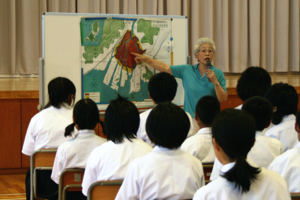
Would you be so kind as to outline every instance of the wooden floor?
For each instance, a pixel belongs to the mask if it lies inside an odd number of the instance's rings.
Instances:
[[[16,199],[14,200],[21,199],[26,199],[25,180],[25,174],[19,174],[17,175],[0,175],[0,199],[10,199],[8,200]]]

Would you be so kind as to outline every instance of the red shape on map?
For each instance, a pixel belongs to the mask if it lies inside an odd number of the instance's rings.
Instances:
[[[131,37],[131,31],[129,30],[128,29],[119,45],[118,44],[115,50],[116,54],[115,57],[120,61],[122,65],[133,69],[136,65],[136,63],[134,59],[135,56],[131,54],[131,52],[141,54],[142,54],[147,50],[142,50],[142,49],[139,43],[139,40],[134,34],[132,38]]]

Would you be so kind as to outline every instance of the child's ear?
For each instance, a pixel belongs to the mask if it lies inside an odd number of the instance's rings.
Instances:
[[[195,112],[195,120],[198,121],[199,119],[197,112]]]
[[[296,122],[295,124],[295,128],[296,132],[300,133],[298,132],[300,132],[299,127],[299,126]]]

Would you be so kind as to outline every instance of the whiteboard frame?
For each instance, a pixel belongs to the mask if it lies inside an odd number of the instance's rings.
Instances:
[[[173,64],[176,65],[188,64],[188,25],[186,16],[156,15],[107,14],[83,13],[63,13],[47,12],[42,15],[42,57],[40,61],[39,73],[40,77],[39,90],[39,103],[43,108],[48,101],[47,86],[50,81],[57,76],[61,76],[69,78],[75,85],[76,89],[76,101],[80,100],[82,96],[81,69],[81,53],[80,51],[81,47],[80,26],[79,24],[82,17],[108,17],[131,18],[163,18],[172,19],[172,35],[174,39],[173,42]],[[177,93],[172,103],[182,106],[184,101],[184,92],[181,79],[176,78],[178,85]],[[153,107],[153,102],[137,102],[136,105],[139,108]],[[100,111],[101,110],[105,110],[108,104],[97,104]],[[72,55],[68,55],[69,51],[66,51],[66,48],[71,48]],[[180,34],[182,38],[178,39],[176,34]],[[69,30],[73,34],[69,34],[65,29]],[[179,26],[174,26],[175,22]],[[78,21],[78,27],[76,24]]]

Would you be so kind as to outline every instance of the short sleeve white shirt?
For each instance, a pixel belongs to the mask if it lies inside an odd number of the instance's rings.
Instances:
[[[95,134],[94,130],[79,130],[77,135],[72,139],[68,141],[61,144],[58,148],[55,159],[51,177],[54,182],[59,183],[59,178],[63,170],[67,168],[85,168],[88,157],[93,150],[97,147],[106,142],[106,139],[100,137]]]
[[[157,146],[156,145],[152,152],[142,157],[135,159],[129,167],[122,185],[116,197],[117,200],[146,199],[191,199],[196,191],[205,184],[204,179],[202,165],[200,161],[190,154],[179,149],[173,150]]]
[[[257,166],[267,168],[274,159],[276,157],[282,154],[283,152],[283,147],[282,143],[278,140],[270,137],[264,136],[263,136],[260,131],[256,132],[256,140],[253,146],[249,152],[246,159]]]
[[[39,149],[44,148],[56,148],[62,143],[68,141],[70,137],[64,137],[65,127],[73,123],[72,116],[72,109],[67,104],[63,104],[59,109],[52,106],[48,108],[41,111],[34,116],[32,118],[29,124],[26,134],[22,150],[22,153],[26,155],[31,156],[33,152]]]
[[[275,125],[270,128],[265,132],[265,136],[267,136],[275,138],[281,141],[283,145],[283,150],[286,151],[289,149],[293,148],[298,142],[297,133],[295,130],[295,119],[296,121],[295,115],[291,114],[290,115],[284,116],[282,121],[280,124],[276,125]]]
[[[97,181],[102,180],[117,180],[124,179],[127,169],[130,163],[136,158],[143,156],[152,151],[152,147],[140,139],[132,139],[130,141],[124,137],[124,142],[120,144],[116,144],[111,141],[109,141],[94,149],[90,155],[88,159],[86,167],[82,184],[82,191],[84,195],[87,195],[88,189],[90,185]]]
[[[213,148],[212,137],[211,132],[211,128],[205,127],[207,128],[201,128],[195,135],[190,137],[185,140],[181,146],[181,149],[191,154],[197,158],[203,163],[214,162],[215,156],[215,154]]]
[[[277,173],[270,170],[264,169],[266,168],[261,168],[261,172],[257,175],[257,179],[252,182],[250,188],[248,192],[241,193],[236,187],[235,189],[234,183],[228,181],[224,178],[220,176],[215,180],[211,182],[207,185],[199,189],[194,196],[192,200],[261,200],[269,199],[276,200],[286,200],[291,199],[289,191],[288,191],[286,183],[282,177]],[[230,163],[225,165],[224,165],[222,169],[222,173],[225,173],[233,167],[235,163]]]
[[[155,144],[151,142],[147,134],[146,129],[146,122],[149,115],[152,110],[153,109],[150,109],[140,114],[140,123],[139,128],[137,132],[137,138],[141,139],[145,142],[149,144],[150,146],[154,147],[155,145]],[[186,112],[187,115],[189,119],[190,123],[190,127],[189,132],[187,136],[188,137],[194,135],[194,130],[193,119],[190,114]]]
[[[277,172],[284,178],[287,183],[289,190],[289,192],[293,192],[296,193],[300,192],[300,143],[298,143],[294,148],[287,151],[281,155],[274,159],[274,161],[270,164],[269,169]]]

